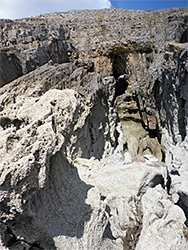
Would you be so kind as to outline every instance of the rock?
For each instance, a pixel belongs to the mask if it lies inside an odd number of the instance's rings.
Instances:
[[[75,247],[85,245],[85,250],[96,244],[96,250],[102,241],[102,236],[108,223],[106,214],[104,208],[99,215],[97,206],[92,214],[91,206],[84,203],[87,196],[87,192],[91,187],[80,180],[76,169],[68,164],[66,157],[83,156],[86,154],[90,155],[92,140],[90,136],[90,127],[89,122],[92,117],[90,113],[91,109],[86,105],[80,95],[73,90],[68,89],[64,90],[52,89],[40,97],[34,97],[20,96],[16,100],[16,104],[11,104],[1,112],[1,129],[0,133],[3,138],[1,142],[1,157],[3,157],[1,164],[1,201],[4,207],[1,216],[2,221],[6,224],[8,229],[3,233],[10,238],[13,234],[13,239],[10,244],[3,242],[12,248],[30,245],[37,245],[45,249],[58,249]],[[89,221],[88,229],[84,228],[85,220]],[[81,144],[84,137],[87,141],[87,143]],[[80,243],[74,237],[81,238]],[[98,226],[101,222],[101,233]],[[75,139],[78,134],[80,139]],[[99,153],[100,147],[95,153]],[[93,235],[91,239],[87,235]],[[81,129],[82,133],[77,133]],[[24,241],[20,240],[20,237],[24,239]],[[67,209],[67,215],[64,214]]]
[[[43,20],[39,18],[35,19],[29,18],[24,20],[13,21],[9,20],[5,23],[3,19],[1,19],[1,32],[2,32],[0,49],[1,47],[1,75],[0,86],[1,86],[19,77],[20,75],[25,74],[48,62],[50,59],[58,63],[67,62],[68,58],[66,53],[67,47],[65,40],[68,36],[66,27],[56,22],[50,24]],[[11,69],[11,74],[8,74],[7,67]],[[14,27],[18,24],[18,28]]]
[[[149,188],[143,196],[141,201],[142,207],[143,219],[142,230],[137,244],[136,249],[140,250],[145,249],[159,249],[163,250],[170,249],[187,249],[188,245],[184,233],[184,228],[185,216],[183,212],[179,206],[175,205],[169,200],[167,195],[160,185],[153,188]]]
[[[100,161],[77,158],[74,162],[74,166],[77,167],[80,178],[87,184],[97,188],[101,199],[107,207],[106,210],[109,214],[109,224],[111,233],[114,239],[119,239],[122,245],[129,247],[136,246],[137,241],[140,233],[142,221],[142,217],[139,204],[140,197],[146,192],[149,187],[154,187],[159,184],[165,185],[166,177],[167,177],[166,168],[161,166],[160,164],[152,165],[141,163],[136,163],[126,164],[123,162],[118,161],[110,163],[104,160]]]
[[[97,75],[90,72],[88,77],[93,80],[93,85],[85,79],[85,83],[90,84],[89,89],[86,84],[81,89],[76,84],[75,89],[79,89],[80,94],[72,89],[53,89],[53,76],[57,80],[57,75],[64,70],[64,80],[74,72],[74,66],[70,64],[60,65],[59,72],[54,65],[46,65],[35,70],[35,74],[31,73],[1,88],[0,134],[3,138],[0,145],[1,167],[1,175],[0,182],[1,186],[0,197],[2,206],[1,215],[1,222],[7,226],[2,231],[2,245],[14,249],[28,249],[32,246],[47,249],[66,249],[83,247],[87,249],[98,249],[99,245],[104,245],[104,249],[110,247],[118,249],[118,243],[103,237],[108,227],[108,216],[105,211],[105,206],[89,206],[93,199],[89,197],[88,205],[84,202],[87,196],[87,192],[91,187],[81,181],[76,169],[68,163],[67,158],[73,159],[77,157],[92,157],[101,158],[107,145],[111,152],[116,145],[116,130],[117,116],[111,105],[115,91],[112,89],[114,84],[113,80],[103,87],[103,80]],[[89,92],[88,96],[84,96],[85,91]],[[111,109],[109,116],[105,113]],[[96,192],[96,203],[99,196]],[[72,202],[68,199],[72,196]],[[67,209],[67,215],[63,214]],[[101,223],[101,230],[98,229]],[[79,190],[83,190],[82,195]],[[27,82],[27,88],[24,87]]]
[[[187,166],[188,158],[188,138],[186,137],[184,141],[180,143],[175,146],[171,145],[169,148],[169,153],[168,151],[167,158],[168,170],[170,174],[171,182],[170,188],[170,192],[175,199],[175,203],[179,204],[182,208],[187,216],[188,216],[188,189],[187,182],[188,170]]]
[[[167,180],[167,176],[166,167],[159,164],[154,164],[136,163],[136,162],[128,164],[124,163],[124,161],[120,162],[119,160],[110,162],[109,159],[100,161],[77,158],[74,162],[74,164],[78,169],[79,174],[84,181],[89,184],[97,187],[102,196],[107,197],[111,193],[123,196],[124,200],[128,201],[132,196],[138,196],[144,193],[148,187],[153,187],[159,184],[165,185],[165,183]]]

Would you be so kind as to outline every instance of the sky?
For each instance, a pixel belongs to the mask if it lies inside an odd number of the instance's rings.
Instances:
[[[130,9],[135,9],[150,10],[154,10],[170,8],[179,7],[188,7],[188,0],[149,0],[145,1],[139,0],[112,0],[111,3],[111,4],[117,8]]]
[[[188,0],[148,0],[144,1],[140,0],[0,0],[0,18],[9,18],[14,19],[24,17],[36,16],[42,13],[48,13],[58,11],[66,11],[74,9],[96,9],[116,7],[116,8],[131,9],[154,10],[169,8],[178,7],[188,7]]]

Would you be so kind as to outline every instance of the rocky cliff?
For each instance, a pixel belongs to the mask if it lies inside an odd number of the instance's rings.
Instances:
[[[74,249],[93,250],[118,249],[155,250],[188,249],[188,187],[187,183],[188,173],[188,49],[188,8],[182,8],[157,11],[123,10],[113,9],[62,12],[47,14],[25,19],[11,20],[0,19],[0,191],[0,246],[1,250]]]

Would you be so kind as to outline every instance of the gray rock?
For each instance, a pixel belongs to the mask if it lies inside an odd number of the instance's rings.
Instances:
[[[74,162],[74,166],[77,167],[80,178],[87,184],[97,188],[99,197],[107,206],[106,210],[109,214],[109,220],[108,218],[111,233],[113,237],[122,246],[131,247],[135,247],[139,236],[142,225],[142,215],[139,203],[140,198],[148,189],[162,183],[163,187],[166,180],[166,168],[159,164],[151,165],[153,164],[136,163],[126,164],[122,161],[117,160],[110,162],[105,160],[100,161],[77,158]]]
[[[187,183],[188,169],[188,138],[186,137],[184,141],[180,143],[175,146],[171,145],[169,148],[169,153],[168,151],[167,158],[168,170],[170,174],[171,181],[170,186],[170,193],[174,199],[175,203],[179,204],[182,208],[187,216],[188,216],[188,187]]]
[[[143,220],[143,226],[139,240],[137,244],[136,249],[140,250],[145,249],[159,249],[163,250],[172,249],[187,249],[188,245],[184,233],[184,228],[185,216],[183,212],[180,207],[175,205],[169,200],[167,195],[160,185],[152,189],[148,189],[146,193],[143,196],[141,202],[142,206]]]

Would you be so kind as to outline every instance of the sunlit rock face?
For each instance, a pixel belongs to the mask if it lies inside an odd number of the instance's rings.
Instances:
[[[188,9],[184,8],[155,11],[123,10],[113,9],[58,12],[25,19],[11,20],[0,19],[0,197],[0,250],[60,249],[81,249],[85,250],[130,249],[143,250],[160,249],[188,249],[188,192],[187,187],[188,169],[187,165],[188,145],[187,135],[188,127],[188,36]]]

